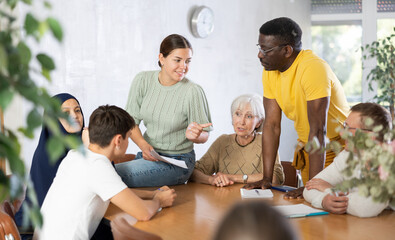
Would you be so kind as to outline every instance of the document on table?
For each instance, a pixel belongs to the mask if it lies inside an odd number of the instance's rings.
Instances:
[[[242,188],[240,190],[241,196],[243,199],[248,198],[272,198],[273,196],[273,194],[271,190],[269,189],[253,189],[249,190]]]
[[[179,167],[183,168],[188,169],[188,168],[185,162],[180,160],[178,160],[171,158],[163,156],[161,156],[154,150],[153,150],[150,152],[152,156],[156,159],[167,163],[172,164]]]
[[[304,204],[296,204],[292,205],[286,205],[274,206],[275,210],[276,209],[285,216],[289,218],[304,217],[312,216],[325,215],[329,214],[328,212],[310,207]]]

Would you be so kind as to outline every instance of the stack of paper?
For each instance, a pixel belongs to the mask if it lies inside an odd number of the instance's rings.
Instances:
[[[249,190],[242,188],[240,190],[241,196],[243,199],[246,198],[272,198],[273,196],[273,194],[271,190],[269,189],[255,189]]]
[[[285,216],[289,218],[303,217],[312,216],[322,215],[326,215],[329,213],[328,212],[310,207],[304,204],[297,204],[295,205],[288,205],[274,206],[275,210],[276,209]]]

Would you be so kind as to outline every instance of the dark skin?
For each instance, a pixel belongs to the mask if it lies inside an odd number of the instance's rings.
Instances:
[[[270,99],[264,98],[263,102],[265,110],[266,119],[263,128],[263,141],[262,154],[264,170],[263,179],[257,182],[251,183],[244,186],[246,189],[259,188],[265,189],[271,187],[271,181],[273,173],[275,158],[278,149],[281,130],[281,115],[282,111],[275,99]],[[309,137],[309,142],[316,136],[321,145],[325,147],[326,125],[328,109],[329,109],[329,96],[324,98],[316,99],[311,101],[307,101],[307,111],[310,128]],[[258,57],[266,70],[277,70],[284,73],[293,63],[300,51],[295,49],[289,45],[281,47],[277,47],[264,55],[259,51]],[[309,155],[310,164],[309,173],[309,180],[323,169],[325,160],[325,153],[316,152]],[[258,42],[262,49],[266,50],[284,44],[274,36],[260,34]],[[303,186],[284,195],[285,199],[303,198]]]

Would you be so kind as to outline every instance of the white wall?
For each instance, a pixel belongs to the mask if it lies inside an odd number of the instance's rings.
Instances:
[[[166,36],[173,33],[181,34],[190,40],[194,50],[194,55],[187,77],[204,88],[207,97],[215,130],[211,134],[209,140],[206,144],[195,146],[198,160],[216,138],[223,133],[232,133],[230,110],[230,103],[238,95],[251,92],[263,94],[261,81],[262,67],[257,57],[258,51],[256,47],[260,26],[265,22],[275,17],[286,16],[292,18],[302,26],[304,47],[310,46],[310,1],[302,0],[183,0],[98,0],[54,0],[52,14],[61,22],[65,35],[64,42],[60,44],[48,37],[37,49],[41,48],[56,60],[57,69],[52,75],[53,83],[49,84],[42,80],[38,83],[48,87],[51,93],[68,92],[76,96],[82,105],[86,122],[94,109],[103,104],[114,104],[124,108],[132,79],[139,71],[158,69],[157,62],[160,42]],[[192,9],[205,4],[215,12],[215,30],[207,39],[197,39],[191,35],[189,24]],[[280,153],[282,160],[292,159],[296,136],[291,122],[284,116],[283,120]],[[28,167],[38,139],[24,142],[24,156]],[[132,153],[139,150],[131,141],[129,149]],[[41,10],[36,10],[37,14],[42,14]]]

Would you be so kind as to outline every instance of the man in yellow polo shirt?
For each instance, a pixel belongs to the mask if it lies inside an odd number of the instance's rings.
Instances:
[[[322,146],[325,146],[325,135],[331,140],[341,139],[335,129],[343,123],[347,116],[349,108],[342,86],[328,64],[309,50],[302,50],[301,36],[302,32],[298,24],[289,18],[282,17],[274,19],[263,24],[260,30],[258,47],[259,51],[258,56],[264,69],[263,73],[264,105],[266,118],[263,128],[263,145],[262,152],[264,168],[263,180],[245,186],[248,188],[270,188],[274,163],[279,144],[281,129],[281,118],[282,112],[294,122],[294,126],[299,138],[293,164],[297,169],[301,169],[303,181],[305,183],[333,161],[335,155],[331,150],[324,153],[307,153],[303,148],[304,144],[316,137]],[[286,197],[293,198],[302,197],[303,187],[286,194]]]

